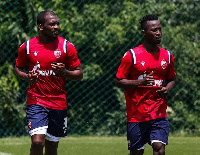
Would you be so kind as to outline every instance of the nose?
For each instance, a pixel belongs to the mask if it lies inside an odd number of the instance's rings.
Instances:
[[[55,29],[59,29],[59,24],[55,24],[54,27]]]
[[[156,33],[157,35],[161,35],[162,33],[162,31],[161,30],[157,30]]]

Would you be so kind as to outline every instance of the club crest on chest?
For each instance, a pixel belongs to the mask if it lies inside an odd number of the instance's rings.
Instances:
[[[166,69],[167,65],[167,62],[164,58],[161,62],[161,67],[164,69]]]
[[[55,52],[54,50],[54,55],[57,59],[58,58],[61,56],[61,50],[57,50]]]

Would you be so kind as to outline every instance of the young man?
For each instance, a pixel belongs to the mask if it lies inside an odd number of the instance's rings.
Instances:
[[[65,78],[72,80],[81,80],[83,76],[80,60],[78,59],[77,52],[73,44],[58,35],[59,33],[59,20],[57,16],[54,12],[48,11],[43,11],[38,14],[37,18],[37,22],[39,33],[39,35],[27,41],[20,46],[18,52],[18,56],[16,60],[16,64],[15,71],[18,76],[22,79],[30,83],[30,87],[27,91],[27,105],[26,110],[29,132],[32,142],[30,151],[30,155],[43,155],[43,148],[45,145],[45,155],[57,155],[57,150],[60,137],[63,137],[67,135],[67,105],[65,87]],[[27,73],[23,70],[28,66],[29,73]]]
[[[162,48],[158,45],[161,41],[162,32],[160,23],[156,15],[145,15],[140,22],[143,36],[144,38],[144,43],[130,50],[125,53],[122,59],[116,75],[117,79],[116,81],[116,85],[121,88],[125,89],[126,106],[127,116],[127,131],[128,147],[131,155],[142,155],[144,152],[144,146],[147,142],[152,146],[154,155],[165,155],[165,146],[168,143],[169,125],[166,112],[167,105],[167,101],[166,96],[173,87],[175,83],[174,79],[176,75],[174,68],[174,59],[172,53]]]

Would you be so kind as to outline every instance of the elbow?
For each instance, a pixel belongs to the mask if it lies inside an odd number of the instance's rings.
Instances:
[[[115,84],[118,88],[122,88],[122,85],[119,79],[118,78],[115,82]]]
[[[20,72],[19,68],[15,66],[13,70],[15,74],[15,75],[20,76]]]
[[[75,81],[79,81],[83,79],[83,74],[81,70],[80,72],[77,76],[70,80]]]
[[[83,78],[83,73],[81,71],[81,75],[80,73],[78,80],[82,80]]]
[[[120,86],[117,80],[116,79],[115,84],[118,88],[119,86],[120,88]]]

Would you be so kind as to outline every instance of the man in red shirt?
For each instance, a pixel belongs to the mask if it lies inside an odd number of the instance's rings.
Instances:
[[[76,81],[77,80],[81,80],[83,77],[82,69],[80,61],[77,56],[77,52],[73,44],[58,35],[59,33],[59,20],[57,16],[54,12],[50,11],[43,11],[38,14],[37,18],[37,22],[39,33],[39,35],[25,42],[19,47],[15,70],[16,74],[22,79],[30,83],[30,87],[27,91],[27,106],[26,108],[27,120],[32,142],[30,151],[30,155],[43,155],[43,148],[45,145],[45,155],[57,155],[57,150],[60,137],[63,137],[67,135],[67,105],[65,87],[65,78]],[[23,70],[28,66],[29,73],[27,73]]]
[[[166,96],[173,87],[174,87],[176,74],[174,68],[174,59],[172,53],[162,48],[158,45],[161,41],[162,32],[160,23],[156,15],[146,15],[140,21],[142,32],[144,39],[144,43],[130,50],[125,53],[122,59],[116,75],[117,79],[116,81],[116,85],[121,88],[125,89],[126,108],[127,114],[127,131],[128,147],[131,155],[142,155],[144,152],[144,146],[147,142],[152,146],[154,155],[165,155],[165,146],[168,142],[169,128],[169,124],[166,111],[167,107],[167,100]]]

